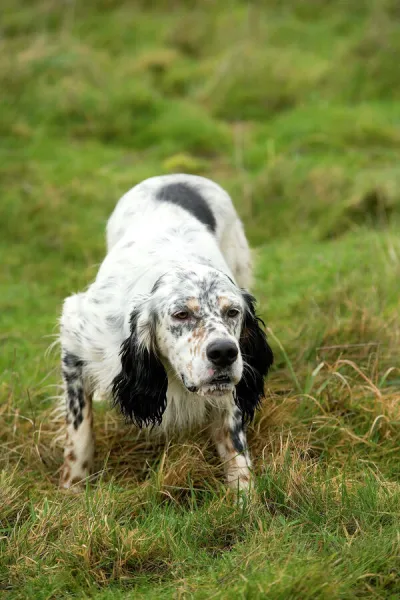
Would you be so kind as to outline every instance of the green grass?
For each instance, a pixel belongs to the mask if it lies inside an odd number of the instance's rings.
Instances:
[[[395,0],[255,2],[145,1],[100,0],[67,2],[6,0],[2,3],[0,81],[0,263],[0,598],[230,598],[307,599],[398,598],[400,594],[400,460],[400,375],[398,370],[400,266],[400,77],[400,10]],[[88,285],[104,255],[104,225],[119,196],[147,176],[177,171],[194,172],[215,179],[231,193],[256,253],[257,275],[255,287],[261,313],[268,325],[277,362],[267,383],[264,405],[249,433],[258,497],[241,508],[223,486],[221,469],[208,440],[201,436],[153,449],[106,407],[96,406],[97,478],[80,497],[65,495],[56,489],[62,458],[61,422],[53,412],[59,381],[57,350],[44,354],[57,333],[57,321],[64,297]]]

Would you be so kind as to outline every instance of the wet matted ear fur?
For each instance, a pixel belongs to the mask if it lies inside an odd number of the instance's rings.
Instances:
[[[140,315],[139,308],[132,313],[130,321],[131,334],[122,344],[120,353],[121,359],[121,372],[113,379],[112,392],[114,405],[118,406],[125,417],[139,427],[160,425],[167,403],[167,393],[168,381],[166,372],[163,365],[157,355],[154,340],[154,331],[150,331],[150,340],[149,345],[139,341],[138,322]]]
[[[264,395],[264,379],[268,372],[273,362],[273,353],[267,341],[266,335],[263,328],[265,323],[256,315],[255,310],[256,299],[246,291],[242,291],[245,303],[245,311],[239,343],[243,361],[243,374],[242,378],[236,387],[236,402],[241,410],[243,417],[243,421],[247,422],[253,419],[255,411],[259,406]]]

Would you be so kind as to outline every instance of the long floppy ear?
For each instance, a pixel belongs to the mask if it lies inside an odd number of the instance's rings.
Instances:
[[[253,419],[255,410],[259,407],[261,401],[264,395],[264,378],[267,374],[273,362],[273,353],[268,343],[263,329],[260,327],[265,325],[262,320],[256,316],[255,309],[255,298],[247,292],[242,291],[245,303],[245,311],[239,343],[244,365],[243,376],[236,388],[236,402],[241,410],[244,423]]]
[[[135,309],[130,318],[131,334],[123,343],[121,347],[121,371],[114,379],[112,389],[114,405],[118,405],[123,415],[139,427],[160,425],[167,402],[166,396],[168,384],[166,372],[155,351],[154,344],[154,332],[150,330],[148,343],[141,342],[139,338],[138,323],[141,311]]]

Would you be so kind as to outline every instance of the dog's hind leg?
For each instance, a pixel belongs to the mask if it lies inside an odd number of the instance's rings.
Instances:
[[[92,401],[92,395],[85,389],[84,372],[84,363],[74,354],[63,349],[62,356],[62,372],[65,389],[66,415],[66,426],[67,430],[64,454],[64,463],[61,478],[61,487],[78,489],[80,484],[89,476],[93,465],[94,447]]]

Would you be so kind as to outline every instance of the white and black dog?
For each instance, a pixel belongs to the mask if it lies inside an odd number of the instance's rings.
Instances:
[[[139,427],[147,427],[168,433],[208,426],[225,467],[228,484],[243,490],[249,486],[250,468],[244,425],[251,419],[263,396],[264,379],[273,360],[273,355],[255,312],[255,300],[245,289],[251,284],[251,256],[242,226],[228,194],[214,182],[198,176],[172,175],[151,178],[137,185],[120,199],[107,224],[107,253],[95,280],[85,292],[73,295],[65,300],[61,321],[62,369],[65,388],[67,436],[61,485],[65,488],[77,485],[91,473],[94,451],[92,405],[93,394],[112,398],[123,414]]]

